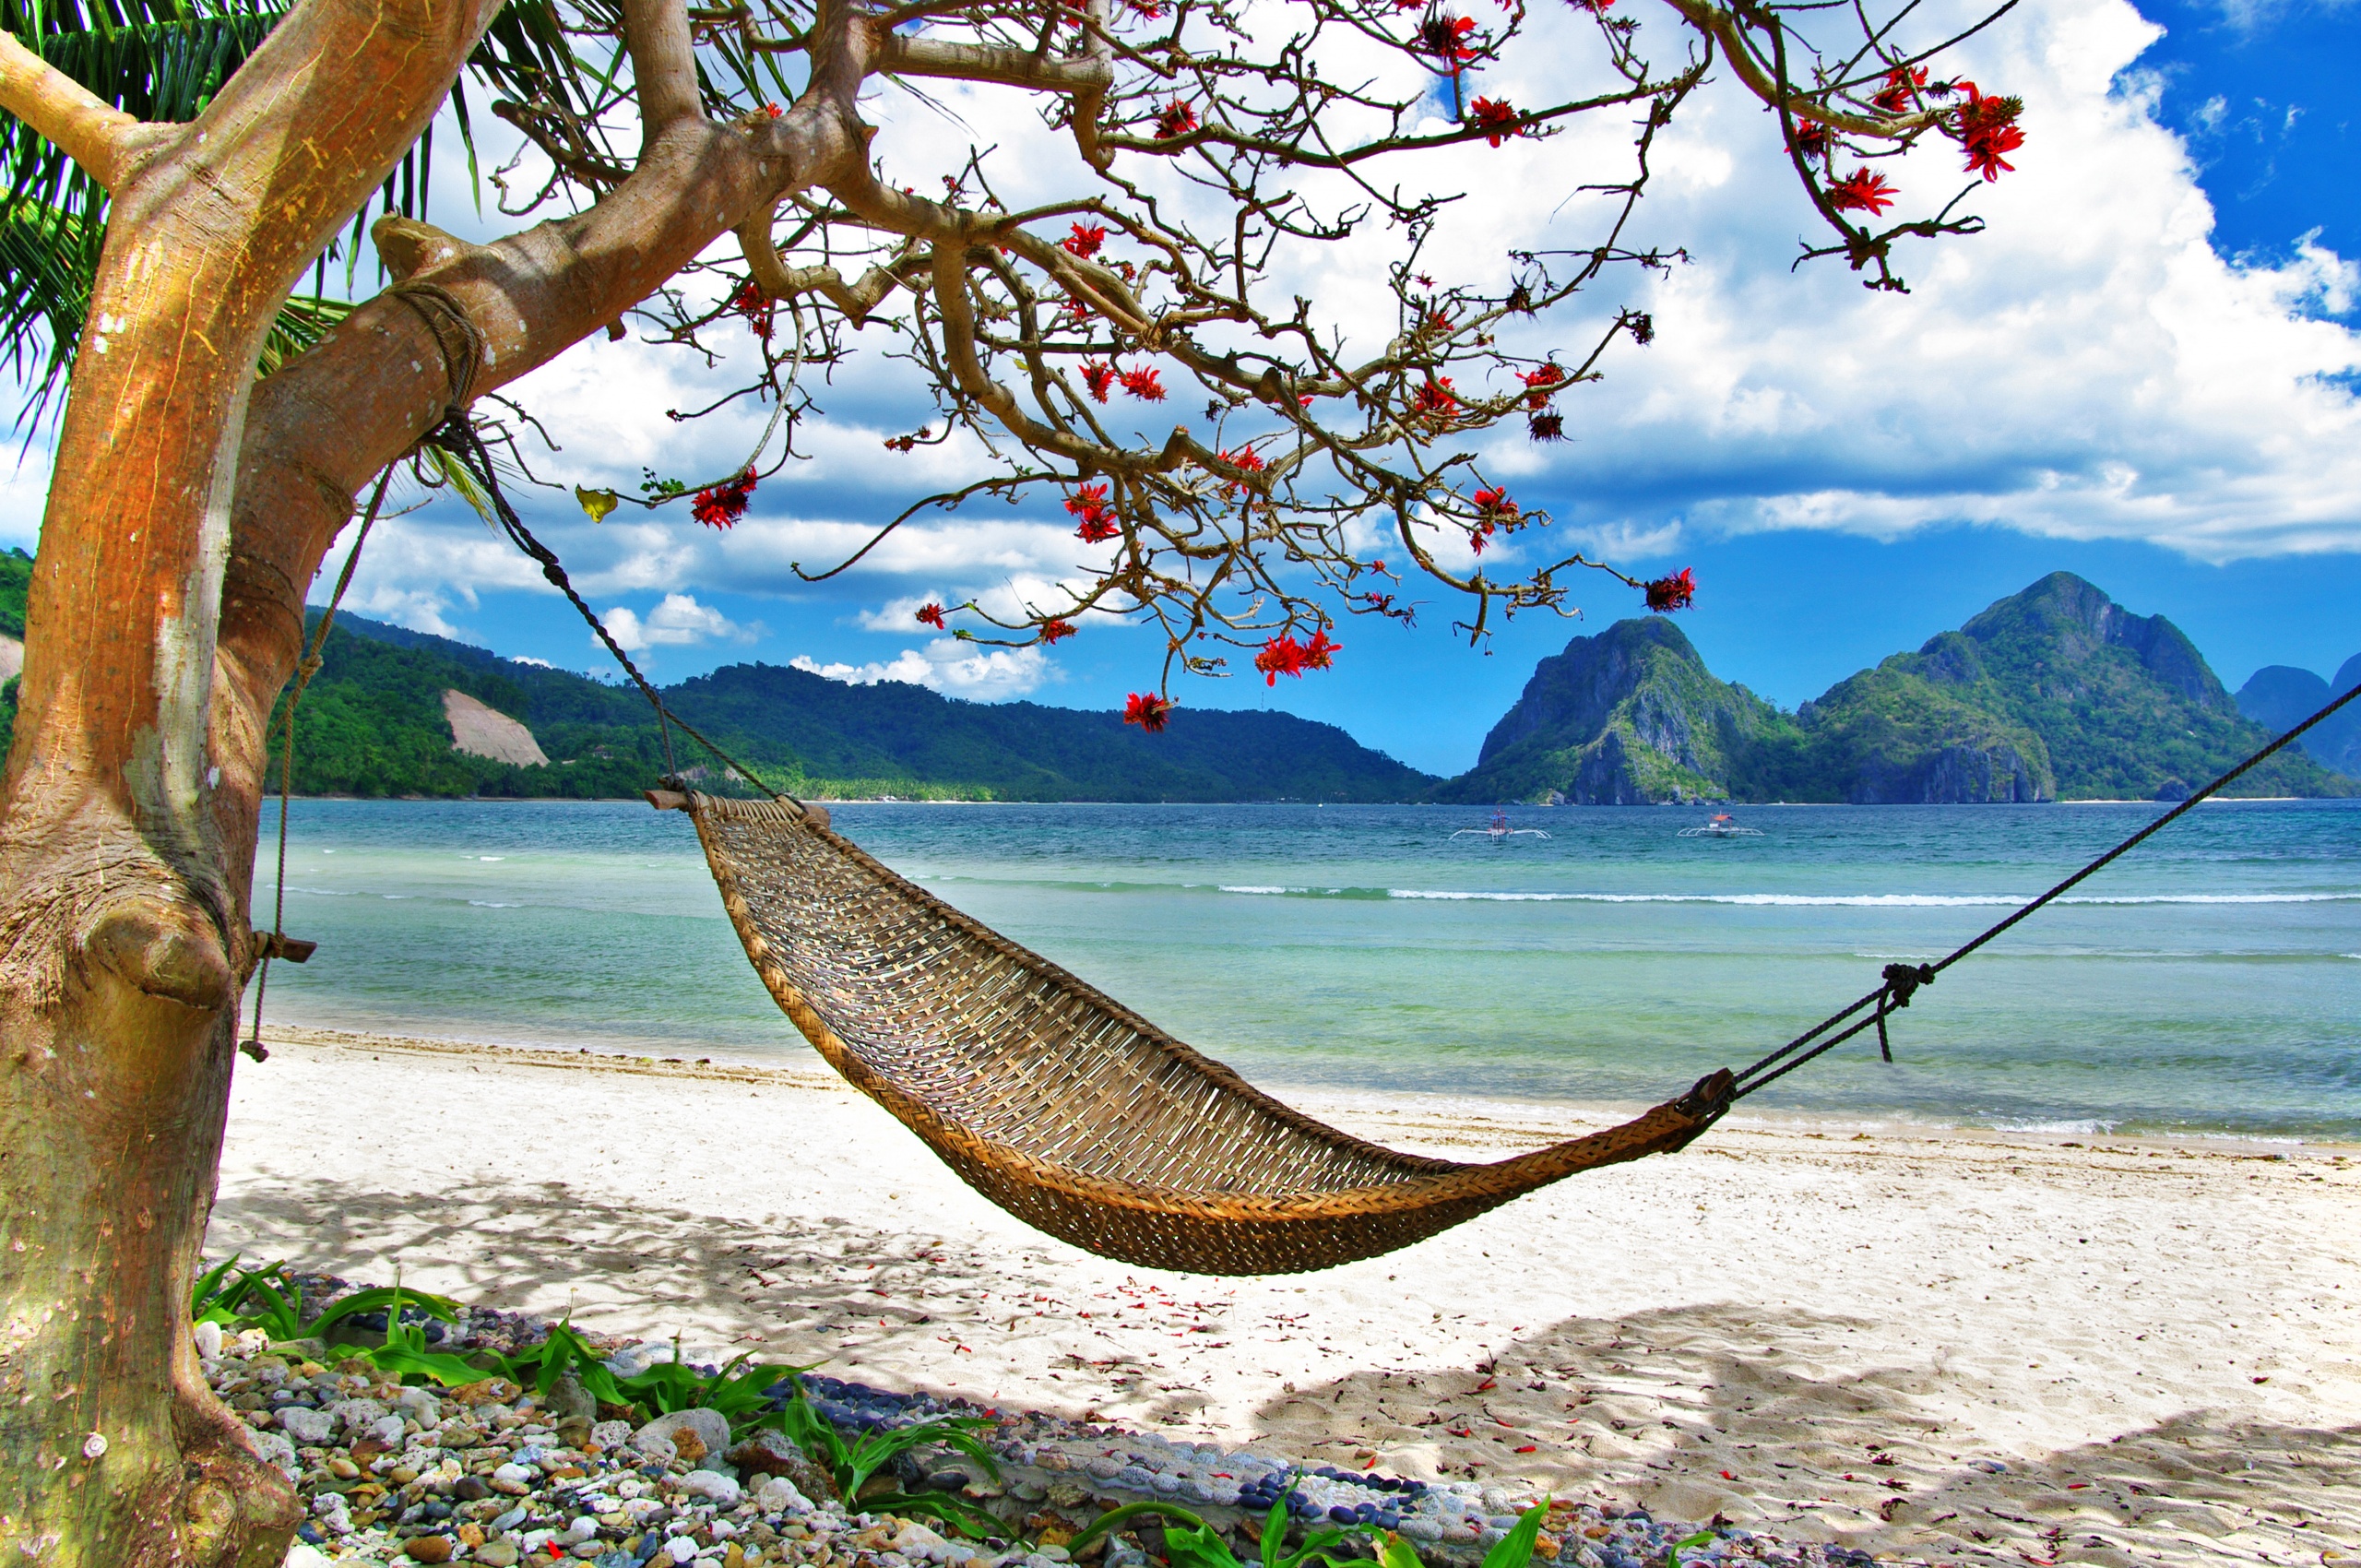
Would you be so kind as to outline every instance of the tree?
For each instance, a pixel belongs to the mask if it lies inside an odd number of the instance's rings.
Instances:
[[[922,611],[991,641],[1055,642],[1091,612],[1160,619],[1175,670],[1218,673],[1230,646],[1268,679],[1324,665],[1341,614],[1399,616],[1414,573],[1466,596],[1474,636],[1492,612],[1560,607],[1575,554],[1501,581],[1453,561],[1536,523],[1457,442],[1515,419],[1546,441],[1618,339],[1648,341],[1650,322],[1627,309],[1567,356],[1519,350],[1529,323],[1665,255],[1626,241],[1656,136],[1718,65],[1768,105],[1835,253],[1882,288],[1899,239],[1975,230],[1955,209],[1879,227],[1895,195],[1872,161],[1945,137],[1988,179],[2020,141],[2014,101],[1934,78],[1896,24],[1851,8],[1681,0],[1644,29],[1617,0],[1575,0],[1594,41],[1560,101],[1518,105],[1476,89],[1538,22],[1517,0],[1481,18],[1381,0],[722,0],[298,1],[284,10],[155,0],[144,11],[12,10],[0,54],[12,186],[6,237],[11,342],[70,374],[30,610],[19,719],[0,795],[0,1547],[45,1563],[271,1563],[293,1526],[292,1495],[202,1384],[184,1315],[221,1140],[240,992],[262,949],[247,909],[268,714],[299,658],[305,590],[363,489],[446,418],[627,315],[692,350],[725,321],[754,327],[783,449],[676,497],[725,528],[821,408],[813,382],[876,326],[932,386],[937,419],[891,447],[974,433],[992,466],[927,505],[1051,491],[1096,557],[1050,603]],[[1564,247],[1490,258],[1457,281],[1423,249],[1452,198],[1405,186],[1426,150],[1556,135],[1587,116],[1632,127],[1623,162],[1578,174],[1604,200],[1597,228]],[[322,296],[322,258],[430,130],[463,75],[541,159],[547,177],[515,210],[542,220],[481,245],[392,213],[371,230],[391,287],[350,307]],[[987,152],[926,194],[896,182],[863,90],[920,98],[934,78],[1028,93],[1069,155],[1064,195],[1003,207]],[[1304,255],[1350,241],[1393,247],[1389,339],[1364,344],[1289,291]],[[1126,439],[1109,410],[1191,409],[1155,439]],[[1686,576],[1643,586],[1659,609],[1685,601]],[[1132,705],[1152,729],[1169,704],[1160,689]]]

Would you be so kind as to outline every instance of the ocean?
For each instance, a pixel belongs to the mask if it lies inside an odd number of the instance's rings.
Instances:
[[[1885,962],[1936,957],[2154,815],[2153,805],[1740,808],[1760,837],[1681,838],[1697,808],[1556,808],[1512,812],[1513,839],[1453,835],[1488,816],[1466,807],[875,804],[834,807],[836,826],[890,865],[1264,1085],[1653,1104],[1717,1066],[1740,1066],[1874,986]],[[1894,1063],[1858,1039],[1746,1103],[1824,1116],[2055,1131],[2206,1133],[2278,1138],[2361,1138],[2361,801],[2210,803],[1941,979],[1893,1021]],[[287,931],[321,944],[309,965],[273,965],[266,1010],[271,1021],[487,1041],[817,1063],[753,976],[725,918],[687,818],[634,803],[321,801],[294,803],[286,887]],[[273,805],[255,886],[255,924],[268,926],[275,867]]]

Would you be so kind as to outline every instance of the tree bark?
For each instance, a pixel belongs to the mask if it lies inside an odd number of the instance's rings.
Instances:
[[[258,732],[215,752],[217,637],[239,452],[259,345],[293,279],[429,122],[492,10],[413,0],[305,0],[189,127],[116,126],[80,105],[74,153],[113,186],[108,237],[56,453],[31,598],[18,731],[0,790],[0,1553],[43,1564],[275,1564],[295,1522],[292,1489],[241,1439],[239,1422],[206,1389],[188,1334],[188,1292],[214,1189],[233,1051],[236,991],[253,945],[244,913],[260,779]]]
[[[750,215],[766,215],[789,189],[866,171],[854,101],[874,40],[844,6],[830,6],[812,88],[789,113],[716,125],[697,112],[687,18],[680,0],[626,0],[627,32],[642,85],[657,105],[634,176],[587,213],[478,247],[415,225],[381,228],[381,253],[466,311],[467,327],[437,333],[438,303],[381,296],[266,383],[251,379],[261,339],[292,281],[429,121],[493,6],[443,10],[427,0],[305,0],[196,123],[176,133],[108,120],[30,63],[0,53],[0,107],[53,125],[115,181],[109,237],[60,440],[30,603],[18,722],[0,794],[0,1549],[44,1564],[276,1564],[297,1518],[293,1493],[206,1388],[188,1334],[187,1299],[214,1190],[234,1051],[238,992],[255,958],[248,913],[268,711],[301,654],[303,595],[362,486],[438,422],[451,401],[512,380],[613,320]]]

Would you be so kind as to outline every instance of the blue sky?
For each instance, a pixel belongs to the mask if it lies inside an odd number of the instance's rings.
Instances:
[[[1977,193],[1989,232],[1905,255],[1911,296],[1868,296],[1840,267],[1788,267],[1809,218],[1746,102],[1704,94],[1665,150],[1645,237],[1690,246],[1696,262],[1629,296],[1656,315],[1657,343],[1609,359],[1608,382],[1566,405],[1576,440],[1545,452],[1508,435],[1487,457],[1526,505],[1550,509],[1558,541],[1604,552],[1636,572],[1695,568],[1699,607],[1680,620],[1715,672],[1789,706],[2059,568],[2080,572],[2136,612],[2171,616],[2234,687],[2265,663],[2331,671],[2361,649],[2361,201],[2360,2],[2051,0],[2006,19],[1960,63],[1989,89],[2024,92],[2029,140],[2014,177]],[[831,391],[830,422],[806,432],[814,460],[765,485],[747,523],[722,540],[676,512],[594,529],[563,499],[538,505],[532,518],[663,681],[742,659],[806,659],[844,673],[920,679],[952,694],[1107,707],[1156,679],[1156,639],[1104,624],[1042,657],[965,665],[910,622],[910,604],[1051,579],[1075,564],[1066,521],[999,510],[909,531],[872,570],[806,588],[786,563],[820,564],[943,477],[877,445],[926,415],[889,374],[856,372]],[[1337,668],[1301,682],[1183,683],[1184,704],[1286,707],[1439,773],[1462,770],[1540,657],[1635,610],[1631,593],[1604,579],[1582,588],[1583,622],[1527,616],[1476,653],[1448,632],[1457,610],[1435,595],[1418,630],[1348,620]],[[470,518],[431,508],[380,530],[351,600],[362,612],[579,670],[600,659],[572,612]],[[689,367],[637,343],[577,347],[518,389],[566,447],[539,465],[554,480],[632,486],[643,462],[694,477],[741,462],[750,432],[724,419],[673,426],[661,410],[706,401]],[[1559,143],[1464,154],[1465,186],[1499,190],[1487,223],[1544,239],[1572,182]],[[42,480],[37,460],[0,493],[0,540],[32,541]],[[922,173],[926,123],[884,111],[887,162]],[[981,98],[954,105],[987,141],[1025,134]],[[1901,181],[1954,188],[1955,164],[1921,166],[1905,161]],[[1325,301],[1358,286],[1348,265],[1318,280]],[[1483,85],[1516,95],[1519,79],[1506,68]]]

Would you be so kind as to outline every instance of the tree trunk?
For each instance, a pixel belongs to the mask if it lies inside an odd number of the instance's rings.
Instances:
[[[139,128],[104,165],[114,188],[108,237],[59,440],[30,601],[18,721],[0,798],[0,1555],[42,1564],[273,1564],[297,1520],[293,1490],[243,1441],[239,1420],[207,1391],[189,1336],[188,1295],[213,1194],[233,1056],[237,991],[253,947],[245,912],[262,772],[258,726],[227,737],[208,730],[236,469],[259,345],[291,283],[428,122],[490,8],[306,0],[189,128]]]
[[[108,111],[45,113],[0,40],[0,102],[108,173],[115,194],[107,246],[59,442],[30,604],[17,735],[0,787],[0,1551],[46,1564],[276,1564],[296,1519],[294,1494],[205,1387],[188,1334],[187,1300],[215,1185],[234,1050],[237,992],[254,961],[248,909],[268,711],[300,654],[304,594],[361,486],[437,422],[453,395],[449,335],[407,302],[380,298],[257,388],[251,377],[261,338],[291,283],[424,126],[493,6],[479,0],[457,12],[425,0],[304,0],[187,133],[159,142],[151,126],[101,146]],[[787,115],[718,126],[698,113],[687,17],[678,0],[624,0],[647,136],[634,176],[587,213],[477,248],[418,227],[381,228],[381,250],[396,273],[419,272],[467,313],[474,392],[509,381],[613,320],[720,236],[796,187],[866,168],[853,102],[873,41],[836,5],[814,88]]]

